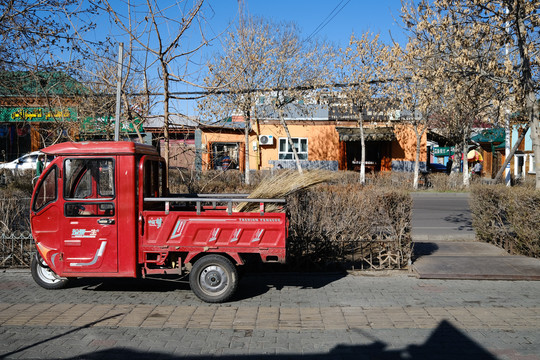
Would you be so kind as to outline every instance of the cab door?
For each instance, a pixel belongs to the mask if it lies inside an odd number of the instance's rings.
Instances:
[[[116,157],[95,157],[93,158],[68,158],[64,161],[63,182],[64,214],[65,220],[63,228],[63,247],[64,273],[116,273],[118,269],[118,248],[116,179],[115,166]]]

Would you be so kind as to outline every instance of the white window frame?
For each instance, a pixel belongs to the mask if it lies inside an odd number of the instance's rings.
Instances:
[[[284,138],[280,137],[278,143],[278,160],[294,160],[294,154],[290,146],[287,138],[285,136]],[[308,160],[308,153],[309,147],[308,138],[298,137],[293,137],[292,140],[294,144],[300,160]],[[305,143],[305,148],[301,151],[299,144],[303,144],[301,143]],[[281,151],[284,147],[287,151]]]

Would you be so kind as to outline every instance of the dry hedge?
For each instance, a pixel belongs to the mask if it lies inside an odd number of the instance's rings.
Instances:
[[[336,185],[320,185],[288,197],[287,206],[290,223],[288,249],[290,267],[297,268],[310,268],[347,267],[381,269],[400,268],[407,266],[411,255],[411,244],[410,229],[412,200],[409,194],[401,191],[362,186],[358,184]]]
[[[540,191],[525,187],[507,187],[503,185],[477,185],[471,188],[471,208],[473,220],[473,224],[479,240],[495,244],[511,253],[540,258]]]
[[[290,220],[288,246],[290,268],[297,270],[340,268],[364,268],[379,269],[402,268],[408,265],[411,254],[410,222],[411,224],[412,199],[404,189],[407,182],[400,176],[377,175],[368,177],[368,186],[358,185],[358,173],[346,172],[338,172],[331,184],[318,185],[287,197],[287,210]],[[242,174],[238,171],[211,171],[201,174],[198,178],[174,169],[170,177],[172,192],[237,193],[250,193],[265,178],[273,174],[269,172],[261,172],[253,173],[251,186],[246,186],[242,181]],[[31,178],[21,178],[16,182],[0,190],[0,225],[4,231],[29,230],[29,201],[31,194]]]

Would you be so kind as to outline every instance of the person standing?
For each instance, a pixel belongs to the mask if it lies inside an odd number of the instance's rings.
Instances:
[[[446,174],[448,175],[450,174],[452,170],[453,162],[452,158],[450,157],[447,163],[446,164]]]
[[[480,177],[482,172],[482,165],[480,161],[476,161],[476,162],[473,167],[472,172],[473,175]]]
[[[227,155],[225,155],[222,159],[222,161],[221,166],[223,171],[228,170],[231,165],[231,158]]]
[[[36,177],[38,177],[42,174],[44,167],[43,158],[44,160],[44,156],[43,154],[39,154],[37,159],[36,166]]]

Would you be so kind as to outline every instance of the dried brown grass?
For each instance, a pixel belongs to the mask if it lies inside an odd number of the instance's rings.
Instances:
[[[248,197],[250,199],[280,199],[299,191],[324,182],[328,182],[336,179],[336,173],[324,170],[314,170],[306,171],[301,174],[294,170],[284,170],[272,176],[263,179],[257,187],[252,191]],[[258,210],[258,204],[244,202],[239,204],[235,207],[235,211],[240,212],[248,212]],[[277,211],[283,211],[278,204],[270,203],[266,205],[266,211],[270,212]]]

